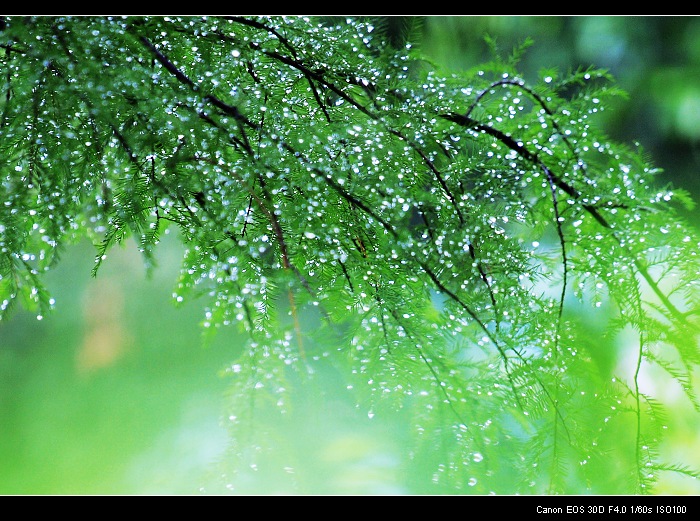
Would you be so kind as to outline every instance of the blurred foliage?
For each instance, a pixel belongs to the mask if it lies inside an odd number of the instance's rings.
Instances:
[[[487,37],[493,40],[500,49],[510,50],[530,38],[533,43],[519,64],[525,79],[535,79],[541,70],[558,70],[562,72],[590,66],[607,69],[616,79],[617,84],[630,95],[626,98],[611,101],[610,109],[601,115],[602,124],[612,139],[628,143],[639,142],[650,154],[657,165],[664,169],[663,179],[696,195],[700,194],[700,17],[694,16],[433,16],[421,17],[421,49],[438,63],[446,67],[466,70],[477,66],[492,55],[492,46],[486,42]],[[700,212],[685,213],[696,225],[700,225]],[[404,25],[394,20],[393,31],[400,34]]]
[[[57,307],[37,321],[35,313],[17,312],[11,321],[0,321],[0,493],[362,493],[547,493],[549,476],[559,481],[558,490],[577,493],[625,493],[639,485],[629,473],[640,426],[630,396],[643,396],[614,380],[635,365],[639,341],[628,327],[608,328],[614,309],[603,297],[600,309],[567,302],[572,352],[585,353],[586,362],[571,361],[571,369],[591,373],[577,381],[579,396],[568,396],[570,410],[584,410],[589,396],[601,404],[569,422],[579,430],[575,448],[551,458],[551,431],[564,440],[558,418],[546,415],[548,403],[542,394],[531,403],[536,418],[519,418],[509,410],[495,411],[468,404],[470,428],[478,427],[479,450],[468,444],[445,403],[386,383],[391,376],[374,367],[378,379],[363,390],[358,383],[367,373],[349,377],[327,360],[327,353],[311,340],[306,344],[316,375],[310,382],[286,373],[267,378],[236,332],[222,326],[203,349],[199,335],[199,300],[172,308],[183,287],[171,288],[183,250],[164,232],[162,243],[124,239],[126,249],[146,248],[147,262],[159,263],[148,279],[140,258],[119,248],[103,264],[95,281],[88,280],[94,252],[90,244],[80,243],[63,254],[62,264],[48,274],[47,287],[58,299]],[[377,30],[397,49],[410,41],[444,70],[470,71],[494,58],[485,36],[508,54],[529,37],[533,42],[517,66],[527,82],[536,83],[548,72],[557,77],[592,65],[608,69],[630,96],[625,99],[608,98],[609,108],[595,119],[615,141],[640,143],[666,172],[656,179],[699,194],[700,90],[700,26],[696,17],[429,17],[376,19]],[[655,463],[647,479],[657,493],[698,493],[697,483],[681,471],[697,465],[697,414],[682,387],[686,373],[673,378],[652,363],[640,374],[641,392],[672,406],[664,412],[651,401],[643,406],[659,416],[641,426],[651,442],[642,446],[644,461]],[[461,367],[474,395],[504,398],[504,374],[476,378],[477,363]],[[294,388],[293,400],[276,393],[250,392],[252,387],[275,386]],[[369,392],[401,395],[399,408]],[[242,439],[227,440],[222,426],[215,422],[224,409],[223,424]],[[678,463],[673,469],[658,466],[659,453]],[[189,204],[203,204],[201,193],[192,189]],[[408,375],[427,370],[421,363],[409,366]],[[303,315],[305,327],[314,325],[317,315]],[[698,224],[697,212],[677,209]],[[205,262],[190,250],[188,263]],[[524,454],[521,465],[511,465],[517,454]],[[182,148],[175,139],[173,163]],[[290,359],[288,349],[271,353]],[[126,190],[119,204],[129,206]],[[423,318],[439,318],[434,309]],[[599,451],[600,447],[619,447],[613,451]],[[248,356],[248,369],[239,363]],[[612,412],[617,402],[624,411]]]
[[[0,321],[0,494],[196,494],[228,441],[220,420],[226,383],[220,376],[221,369],[237,352],[236,338],[224,334],[205,349],[200,332],[201,310],[196,304],[173,307],[171,286],[178,269],[181,252],[174,241],[164,240],[158,271],[148,278],[136,246],[130,243],[114,251],[98,280],[90,277],[94,247],[84,242],[66,251],[62,264],[48,276],[47,284],[60,303],[50,315],[38,322],[34,313],[19,310],[12,320]],[[105,308],[109,308],[109,318],[105,320]]]

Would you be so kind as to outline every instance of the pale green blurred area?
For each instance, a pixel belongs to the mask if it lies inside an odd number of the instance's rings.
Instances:
[[[112,250],[95,280],[90,276],[95,250],[89,243],[68,248],[62,261],[46,280],[57,302],[55,311],[39,322],[34,314],[20,310],[0,328],[0,493],[22,494],[107,493],[189,493],[197,490],[197,477],[221,452],[227,440],[220,421],[225,384],[218,374],[225,364],[236,356],[237,336],[223,335],[209,347],[203,347],[199,325],[203,310],[196,303],[176,309],[171,294],[179,267],[181,246],[168,238],[159,252],[160,264],[149,279],[139,252],[132,242]]]
[[[196,300],[176,308],[172,296],[183,250],[174,236],[167,236],[156,252],[157,266],[149,276],[136,246],[130,242],[110,252],[96,279],[90,277],[95,251],[87,242],[67,249],[62,261],[46,280],[57,309],[40,321],[31,313],[17,309],[11,320],[0,323],[0,494],[153,494],[242,493],[405,494],[424,489],[435,462],[414,465],[410,476],[402,466],[403,437],[410,426],[402,416],[370,418],[365,410],[355,408],[348,395],[339,393],[326,400],[310,401],[285,423],[268,425],[282,452],[260,460],[258,467],[242,469],[234,481],[218,474],[221,460],[227,458],[228,381],[220,373],[237,358],[243,339],[233,330],[221,330],[210,345],[203,345],[200,326],[204,302]],[[527,78],[535,79],[540,68],[598,65],[609,69],[633,96],[605,115],[610,134],[616,139],[642,142],[673,183],[700,196],[700,18],[654,20],[623,17],[461,17],[427,18],[423,50],[441,64],[458,69],[472,68],[486,57],[482,34],[488,31],[507,50],[528,35],[536,41],[522,62]],[[700,468],[700,419],[674,384],[651,370],[642,381],[648,390],[676,404],[666,423],[669,435],[661,448],[670,461]],[[662,494],[700,494],[700,482],[666,473],[656,492]],[[622,364],[621,371],[626,374],[624,359],[604,362]],[[697,211],[687,216],[700,224]]]
[[[270,442],[274,450],[257,454],[254,465],[242,465],[232,477],[221,473],[231,471],[227,416],[236,406],[227,392],[230,381],[222,372],[237,358],[242,339],[232,330],[221,330],[211,343],[204,346],[199,322],[203,316],[200,300],[177,308],[171,299],[182,248],[174,237],[166,237],[159,251],[160,264],[149,279],[137,249],[131,242],[111,252],[96,279],[89,277],[94,251],[88,243],[67,250],[62,263],[49,277],[48,286],[57,297],[56,310],[39,322],[34,314],[22,311],[0,326],[0,494],[381,494],[454,493],[447,487],[433,487],[432,482],[438,462],[434,454],[420,457],[408,467],[404,459],[412,424],[406,415],[357,407],[331,375],[294,396],[293,414],[279,415],[274,404],[259,408],[255,423],[239,442],[253,446]],[[677,386],[662,374],[652,371],[642,376],[643,389],[677,406],[666,421],[668,436],[661,449],[672,461],[700,467],[697,448],[698,418]],[[661,477],[658,494],[700,494],[700,482],[667,473]],[[623,355],[614,362],[622,375],[630,372],[628,362]]]

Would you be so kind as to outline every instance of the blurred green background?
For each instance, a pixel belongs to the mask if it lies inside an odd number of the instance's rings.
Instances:
[[[195,493],[199,475],[222,450],[227,439],[220,421],[226,382],[218,376],[221,369],[236,356],[236,340],[225,334],[204,348],[199,325],[203,310],[197,304],[174,307],[171,291],[178,272],[180,257],[176,241],[166,237],[159,255],[160,264],[149,278],[138,250],[131,242],[112,251],[95,280],[90,275],[95,249],[87,242],[68,249],[59,265],[46,280],[57,301],[55,311],[39,322],[34,314],[17,309],[11,320],[0,326],[0,494],[30,494]]]
[[[68,249],[46,282],[56,301],[56,311],[39,321],[34,314],[18,309],[11,320],[0,323],[0,494],[194,494],[216,479],[212,474],[228,443],[225,421],[227,381],[220,374],[237,356],[241,341],[235,332],[222,330],[210,345],[203,345],[199,323],[203,315],[201,301],[174,307],[172,297],[183,248],[175,237],[166,237],[157,253],[159,266],[148,276],[136,247],[130,242],[112,251],[96,279],[90,277],[95,250],[84,242]],[[591,65],[609,69],[630,96],[603,114],[606,131],[616,141],[642,143],[665,173],[661,180],[687,190],[700,200],[700,17],[611,17],[514,16],[430,17],[422,18],[422,51],[446,69],[469,69],[490,58],[483,34],[494,37],[502,49],[509,50],[529,36],[534,42],[520,66],[526,79],[534,80],[541,68],[569,69]],[[344,423],[329,418],[323,446],[319,449],[301,425],[289,432],[297,439],[296,450],[321,453],[316,465],[329,471],[327,480],[308,472],[300,490],[334,493],[406,493],[394,453],[397,446],[391,432],[371,426],[368,418],[358,419],[349,403]],[[698,414],[688,414],[681,397],[678,411],[668,420],[674,434],[664,445],[683,463],[698,466]],[[660,483],[659,493],[700,494],[700,486],[691,480],[670,477]],[[269,483],[242,492],[292,492]],[[699,212],[685,212],[695,225],[700,225]],[[388,23],[399,28],[406,20],[392,16]]]
[[[535,81],[541,69],[557,69],[563,74],[572,69],[594,67],[606,69],[615,77],[618,86],[628,93],[628,99],[620,99],[600,116],[601,125],[613,140],[630,144],[638,142],[649,152],[656,165],[665,171],[660,181],[690,191],[696,198],[700,193],[700,16],[514,16],[452,17],[425,17],[423,24],[424,40],[421,48],[438,63],[453,69],[471,69],[490,57],[491,53],[483,38],[486,33],[495,40],[500,50],[507,53],[529,37],[534,43],[523,56],[520,68],[526,80]],[[700,224],[700,211],[683,212],[696,225]],[[393,24],[400,25],[399,19],[393,19]]]

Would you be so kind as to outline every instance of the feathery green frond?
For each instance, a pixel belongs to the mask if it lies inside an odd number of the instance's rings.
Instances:
[[[414,18],[372,20],[293,17],[9,17],[0,34],[5,95],[0,103],[0,318],[5,318],[16,299],[45,315],[54,303],[40,283],[62,247],[86,235],[96,244],[96,277],[112,246],[133,238],[149,266],[156,263],[161,234],[176,233],[187,248],[173,298],[178,302],[197,295],[206,300],[203,328],[240,327],[251,340],[226,376],[231,382],[232,461],[254,465],[279,446],[272,425],[302,417],[312,398],[331,391],[349,394],[369,417],[398,410],[406,424],[404,466],[430,466],[431,475],[411,485],[426,492],[573,493],[572,474],[588,483],[588,492],[643,493],[653,489],[654,479],[640,472],[641,465],[696,476],[697,471],[664,463],[656,428],[663,404],[640,388],[641,369],[658,364],[697,407],[695,383],[689,378],[700,360],[699,236],[673,208],[693,205],[687,193],[657,185],[657,171],[641,149],[612,142],[597,125],[597,116],[620,91],[606,70],[544,71],[535,83],[525,82],[516,67],[532,41],[461,74],[442,74],[420,55]],[[635,337],[635,364],[617,372],[600,349],[627,334]],[[597,343],[576,316],[580,306],[608,310],[599,329],[609,335]],[[246,445],[250,428],[258,439]],[[591,475],[609,478],[593,485]]]

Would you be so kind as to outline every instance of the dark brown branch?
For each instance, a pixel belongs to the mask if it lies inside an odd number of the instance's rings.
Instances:
[[[148,38],[140,35],[139,39],[154,55],[158,62],[176,78],[180,82],[188,86],[195,92],[200,92],[200,87],[193,82],[188,76],[181,71],[162,53],[157,48]],[[240,112],[237,107],[228,104],[211,94],[205,94],[202,99],[219,109],[225,114],[232,117],[237,121],[241,122],[252,128],[257,128],[257,125],[253,123]]]
[[[481,260],[476,258],[476,251],[472,243],[468,242],[468,249],[472,259],[476,264],[480,277],[488,291],[490,300],[494,310],[494,317],[497,333],[500,327],[500,322],[498,309],[499,309],[494,292]]]
[[[304,75],[310,83],[313,80],[324,86],[359,110],[374,121],[381,121],[380,117],[358,102],[331,82],[325,79],[322,73],[312,70],[296,59],[291,59],[273,51],[263,51],[264,54],[296,69]],[[464,224],[464,218],[456,200],[440,172],[435,165],[425,153],[414,143],[399,131],[394,129],[389,129],[389,132],[407,143],[421,158],[435,176],[457,214],[461,224]],[[260,50],[259,44],[251,43],[250,45],[252,49]]]
[[[287,143],[279,139],[277,143],[294,156],[299,159],[317,175],[318,175],[339,195],[354,207],[359,208],[368,215],[381,224],[384,229],[393,237],[398,239],[398,234],[393,225],[383,218],[362,201],[350,193],[345,191],[331,176],[324,172],[295,150]]]
[[[194,90],[199,90],[199,87],[193,82],[183,73],[166,57],[165,57],[149,39],[143,36],[140,36],[140,40],[154,55],[159,62],[174,76],[182,83],[189,86]]]
[[[485,133],[492,136],[526,160],[541,168],[547,177],[551,179],[556,185],[560,189],[574,199],[580,199],[581,195],[579,191],[554,174],[539,158],[537,155],[518,142],[510,136],[495,128],[477,121],[469,117],[454,113],[441,115],[443,118],[456,123],[466,128]],[[605,228],[611,228],[610,224],[605,218],[594,206],[587,204],[580,205],[597,221]]]
[[[557,176],[540,160],[538,156],[503,132],[488,125],[483,124],[469,117],[454,113],[441,115],[446,119],[472,130],[483,132],[493,137],[525,159],[542,169],[545,174],[557,187],[576,200],[581,198],[580,192]],[[661,290],[649,273],[647,269],[639,259],[635,257],[634,264],[638,271],[675,320],[685,327],[689,325],[684,316]],[[581,207],[585,210],[603,227],[612,230],[612,226],[594,206],[582,203]],[[623,242],[613,230],[612,235],[621,246]]]
[[[296,57],[296,51],[289,41],[273,28],[262,23],[251,19],[239,16],[225,16],[224,19],[233,22],[263,30],[273,35]]]

